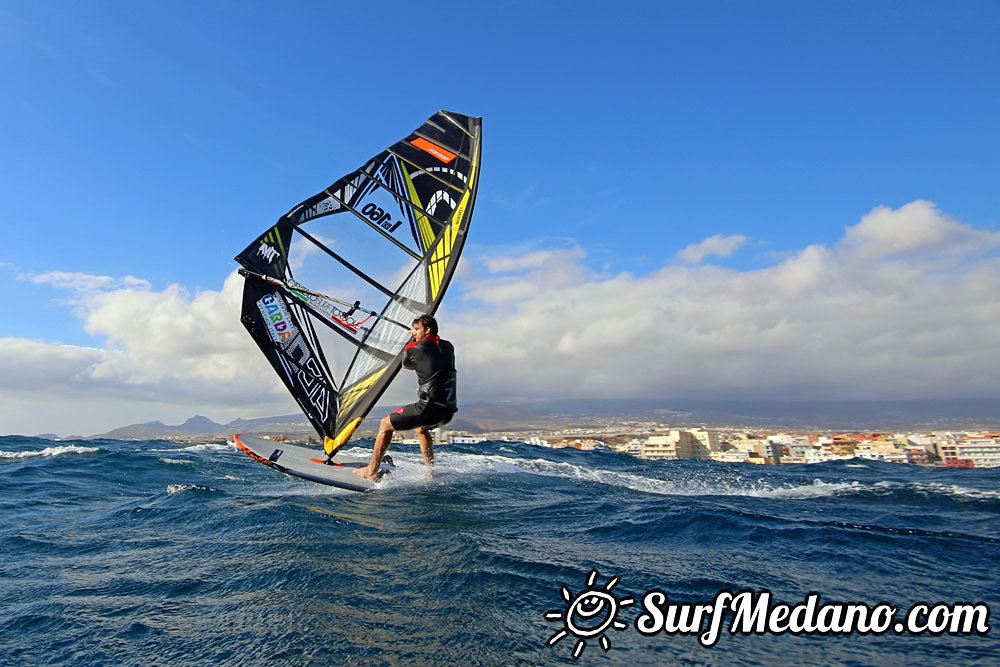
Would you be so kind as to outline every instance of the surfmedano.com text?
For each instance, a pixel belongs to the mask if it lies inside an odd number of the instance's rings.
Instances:
[[[988,633],[990,609],[986,603],[914,603],[900,617],[898,608],[887,602],[881,602],[871,606],[865,603],[821,603],[819,593],[809,593],[803,602],[791,605],[773,602],[771,591],[720,591],[710,604],[682,603],[669,601],[665,592],[653,588],[641,597],[643,612],[635,620],[635,629],[646,637],[662,633],[669,635],[697,635],[699,643],[705,647],[714,646],[719,640],[727,616],[729,620],[727,628],[730,634],[848,635],[853,634],[878,636],[887,633],[919,635],[967,635]]]

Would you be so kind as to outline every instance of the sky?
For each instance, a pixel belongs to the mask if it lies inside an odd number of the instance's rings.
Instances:
[[[458,348],[461,402],[573,398],[824,399],[992,398],[1000,395],[1000,84],[1000,5],[993,2],[436,2],[74,2],[0,1],[0,122],[5,134],[0,155],[0,277],[5,301],[0,326],[0,433],[92,434],[151,419],[176,424],[197,413],[221,422],[299,412],[239,322],[241,283],[233,257],[284,213],[444,109],[483,117],[482,175],[468,244],[439,316],[442,334]],[[397,404],[412,401],[415,379],[401,373],[385,398]]]

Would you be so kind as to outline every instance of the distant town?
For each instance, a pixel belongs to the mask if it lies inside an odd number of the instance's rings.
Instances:
[[[541,447],[612,450],[649,460],[701,459],[722,462],[766,464],[806,464],[857,458],[936,467],[987,468],[1000,466],[1000,401],[805,403],[689,403],[650,401],[566,401],[532,406],[480,403],[464,407],[450,425],[436,435],[440,444],[515,441]],[[158,422],[134,424],[82,439],[163,439],[189,442],[231,438],[234,433],[252,433],[281,440],[319,444],[315,431],[302,414],[217,423],[200,415],[174,427]],[[374,437],[378,420],[371,420],[356,433],[358,439]],[[41,434],[37,437],[61,440],[82,438]],[[411,431],[404,440],[397,432],[396,441],[415,442]],[[377,412],[387,412],[391,406],[381,406]]]
[[[808,464],[856,458],[917,465],[956,468],[981,468],[1000,467],[1000,431],[944,431],[901,433],[856,432],[834,433],[801,433],[752,431],[740,428],[670,428],[655,422],[622,422],[607,430],[568,428],[555,431],[486,433],[473,435],[456,431],[439,432],[438,437],[443,443],[473,443],[491,440],[512,440],[549,448],[571,447],[582,450],[606,449],[650,460],[700,459],[731,463],[780,464]],[[415,439],[396,438],[402,442],[416,443]]]

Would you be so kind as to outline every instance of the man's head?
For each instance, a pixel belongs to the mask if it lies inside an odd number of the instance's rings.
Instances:
[[[423,333],[426,336],[436,336],[438,332],[438,325],[434,317],[426,314],[414,318],[411,332],[418,340],[423,336],[419,336],[417,332]]]

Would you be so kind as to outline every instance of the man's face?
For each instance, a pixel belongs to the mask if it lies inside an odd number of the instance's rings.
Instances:
[[[414,339],[418,341],[424,338],[428,333],[428,331],[421,322],[417,322],[412,325],[410,329],[410,333]]]

